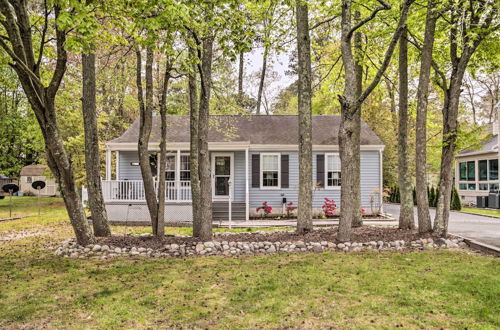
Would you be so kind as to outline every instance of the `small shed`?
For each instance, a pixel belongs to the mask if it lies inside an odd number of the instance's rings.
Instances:
[[[20,192],[26,195],[29,194],[37,194],[36,190],[32,188],[32,183],[36,181],[43,181],[46,183],[46,187],[40,191],[40,196],[59,196],[58,188],[55,179],[49,176],[49,169],[47,165],[36,164],[38,165],[30,165],[26,166],[21,169],[19,181],[20,187]]]

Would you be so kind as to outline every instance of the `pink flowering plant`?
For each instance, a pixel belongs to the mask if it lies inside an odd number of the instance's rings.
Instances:
[[[337,209],[335,201],[332,199],[326,198],[325,196],[324,201],[324,203],[322,207],[322,210],[324,214],[326,217],[330,217],[334,215],[334,211]]]
[[[269,215],[272,211],[272,207],[268,205],[268,204],[267,200],[266,202],[263,202],[262,206],[256,208],[256,210],[258,213],[262,211],[263,217]]]
[[[297,206],[294,206],[292,201],[291,201],[287,203],[285,208],[286,214],[286,215],[288,218],[292,217],[293,213],[297,208]]]

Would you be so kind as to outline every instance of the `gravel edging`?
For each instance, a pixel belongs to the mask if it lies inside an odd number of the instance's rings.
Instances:
[[[386,251],[390,250],[401,251],[405,250],[414,251],[441,249],[452,249],[467,248],[463,238],[446,239],[442,238],[423,238],[411,241],[398,240],[385,242],[381,241],[335,243],[330,241],[312,242],[297,241],[275,242],[244,242],[231,240],[232,233],[224,233],[217,236],[224,236],[223,240],[218,240],[203,242],[197,242],[193,241],[180,244],[168,243],[157,249],[141,247],[122,248],[109,245],[92,244],[85,247],[77,245],[75,239],[68,239],[55,246],[47,247],[58,256],[76,259],[105,259],[121,257],[130,258],[176,258],[210,256],[264,255],[277,253],[332,252],[357,252],[365,250],[380,251]],[[144,233],[141,237],[147,237]]]

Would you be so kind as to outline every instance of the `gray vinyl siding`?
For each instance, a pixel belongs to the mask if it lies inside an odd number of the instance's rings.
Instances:
[[[282,198],[286,198],[288,201],[292,201],[296,206],[298,203],[298,186],[299,182],[298,165],[298,152],[282,152],[281,154],[289,154],[289,188],[266,190],[258,188],[250,188],[250,208],[253,209],[261,205],[265,200],[274,208],[282,206]],[[379,151],[363,151],[361,154],[361,199],[362,207],[366,208],[370,207],[370,199],[372,195],[374,199],[374,206],[378,206],[379,202],[380,180],[380,155]],[[313,207],[320,208],[323,204],[325,197],[333,199],[337,202],[337,206],[340,206],[340,189],[327,189],[321,188],[313,191]],[[313,152],[313,182],[316,182],[316,155],[328,153],[329,152]],[[258,154],[258,152],[251,152],[251,154]],[[251,171],[251,161],[249,165]]]
[[[265,201],[275,208],[282,206],[281,203],[283,197],[297,205],[299,177],[298,172],[298,152],[281,152],[289,155],[289,188],[284,189],[265,190],[258,188],[252,188],[251,181],[251,154],[258,154],[261,152],[249,152],[249,192],[250,206],[251,210],[259,206]],[[362,207],[369,208],[371,196],[374,200],[374,206],[377,207],[379,202],[380,180],[380,155],[379,151],[361,151],[361,191]],[[234,202],[245,202],[245,151],[235,151],[234,156]],[[139,166],[131,166],[130,162],[138,162],[138,156],[136,151],[121,151],[119,155],[119,180],[142,180],[142,178]],[[313,207],[320,208],[323,204],[324,198],[327,197],[336,201],[338,206],[340,206],[340,189],[334,190],[321,188],[313,191]],[[316,182],[316,155],[328,153],[329,152],[313,152],[313,182]]]
[[[140,166],[132,166],[131,163],[134,162],[139,162],[138,151],[119,151],[119,180],[142,180],[141,169],[140,171]]]

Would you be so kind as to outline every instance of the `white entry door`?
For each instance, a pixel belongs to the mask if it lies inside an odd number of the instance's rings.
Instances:
[[[212,153],[212,162],[211,166],[212,172],[212,183],[213,199],[227,200],[232,189],[232,185],[234,173],[234,164],[233,160],[234,153]]]

